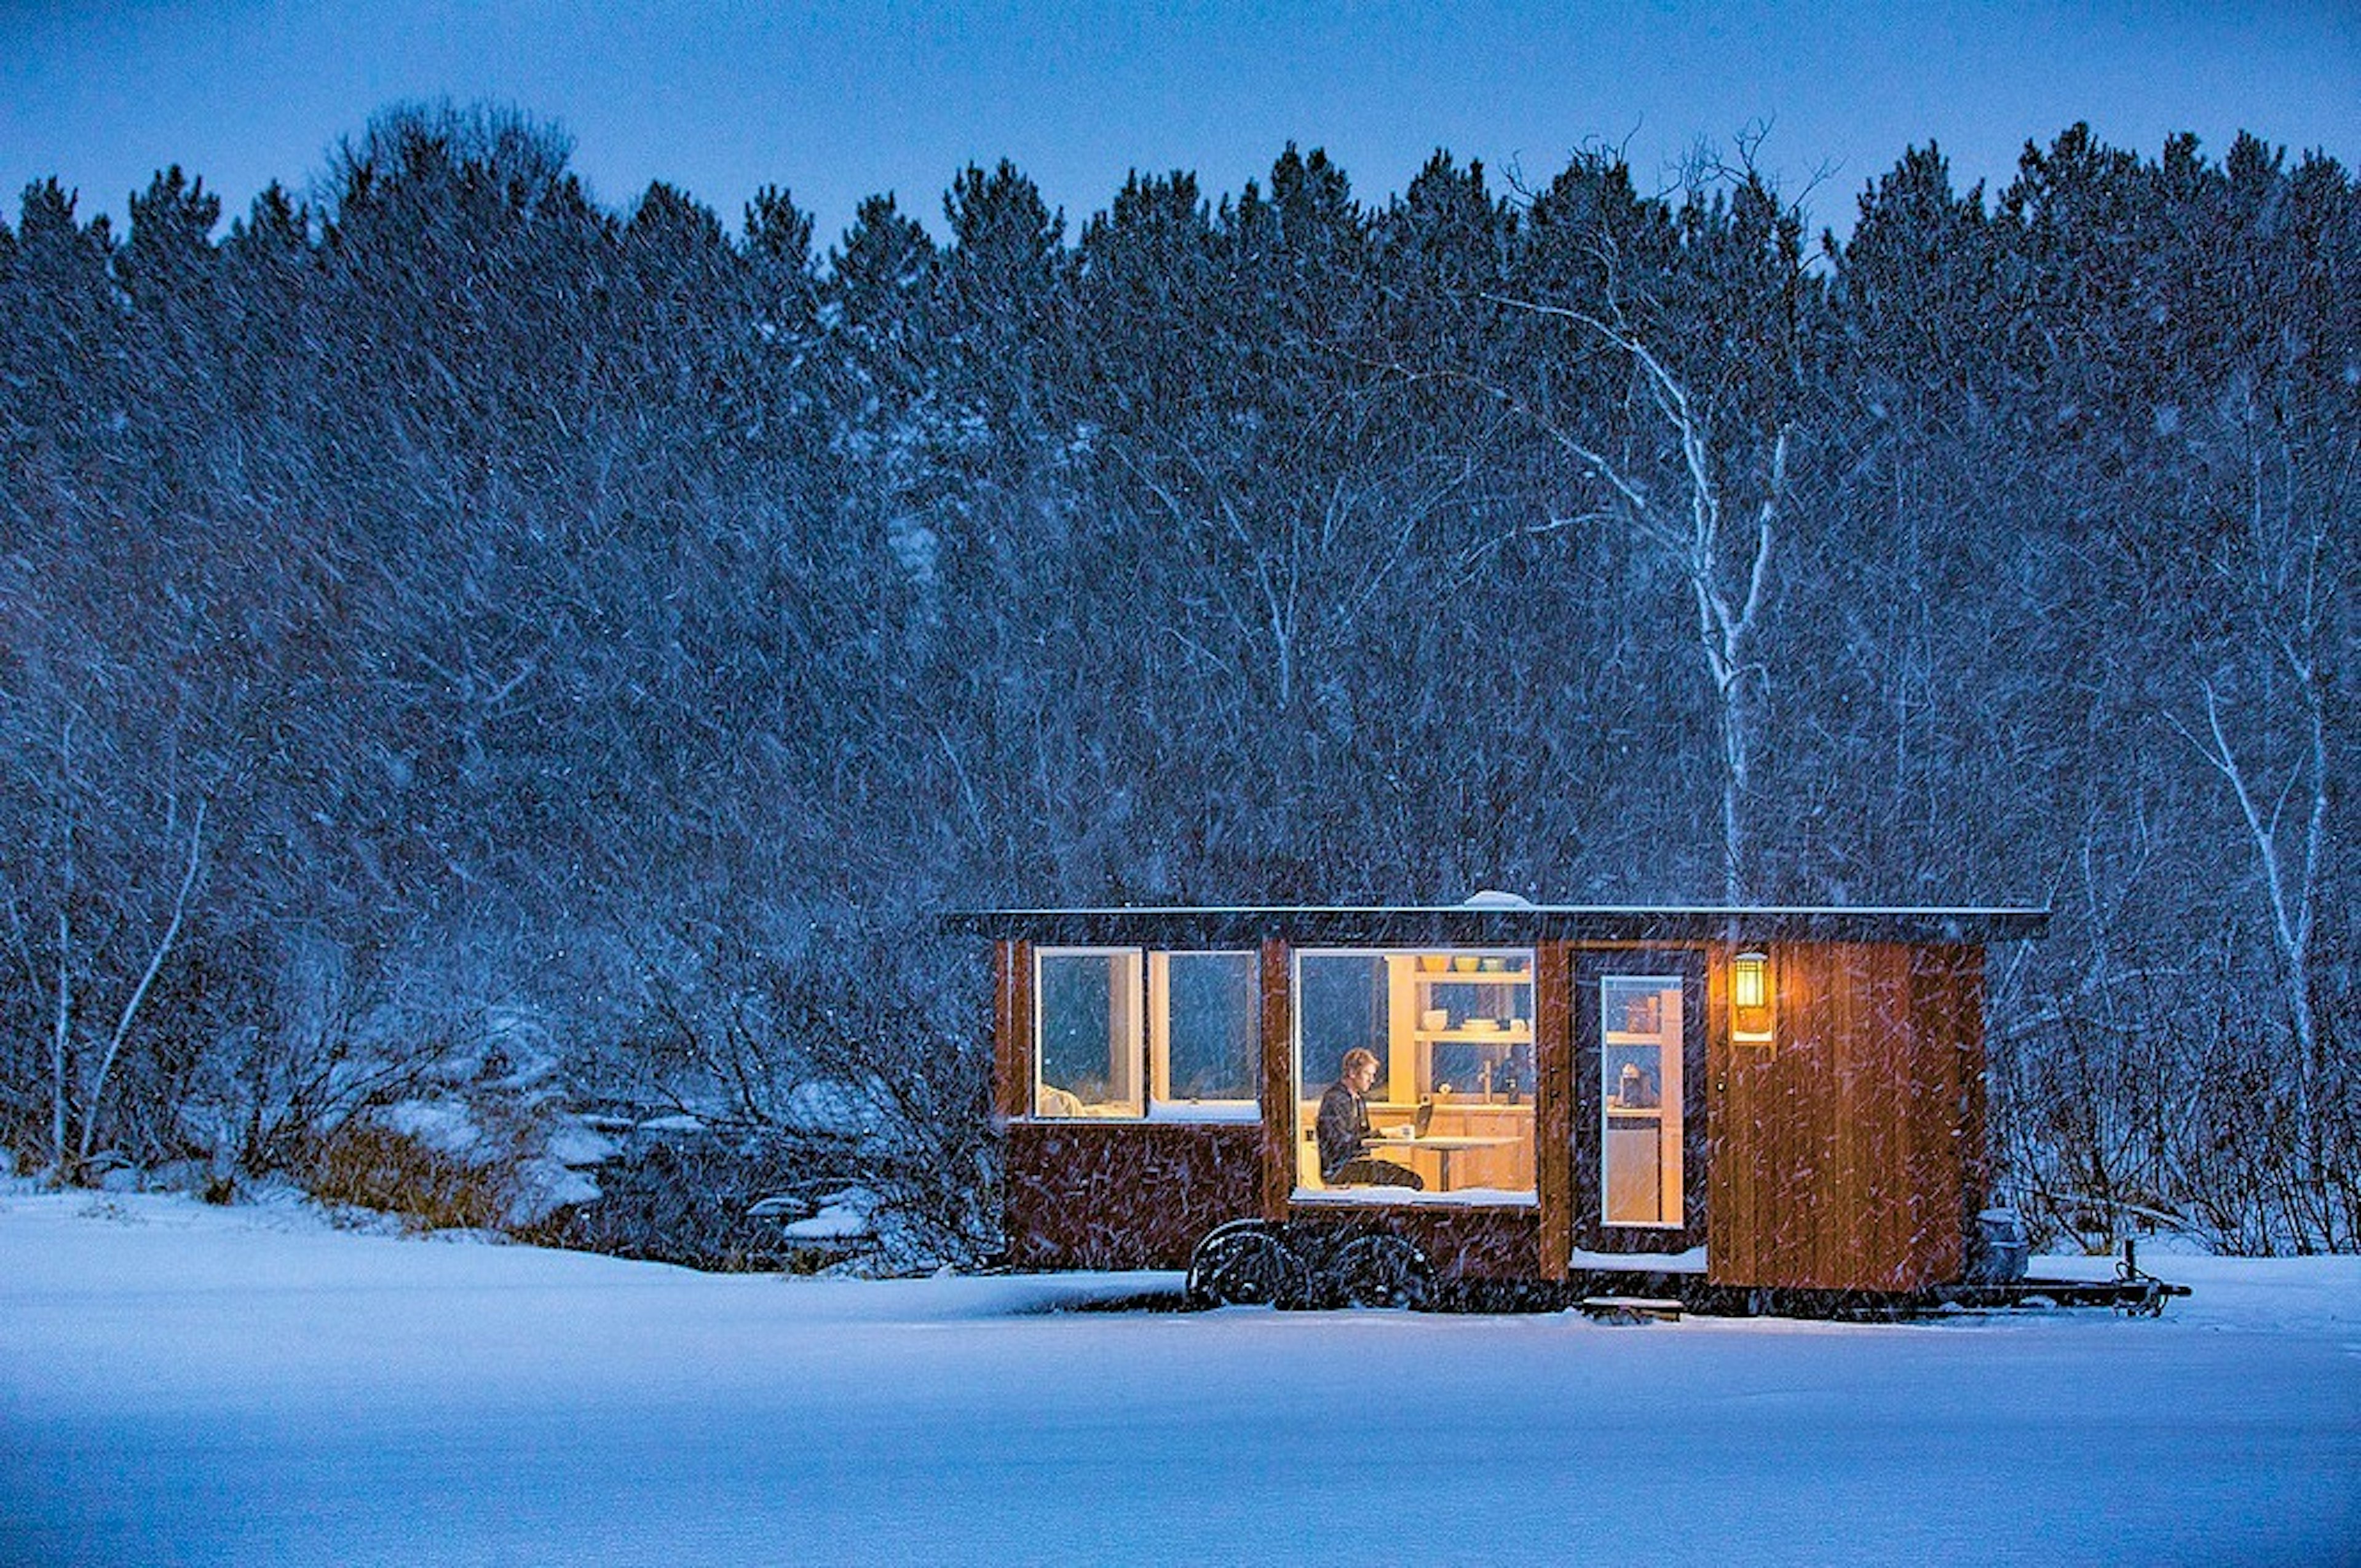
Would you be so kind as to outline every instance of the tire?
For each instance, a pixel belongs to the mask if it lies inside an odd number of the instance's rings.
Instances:
[[[1430,1305],[1434,1297],[1434,1273],[1432,1266],[1416,1245],[1393,1234],[1380,1234],[1356,1238],[1340,1247],[1326,1270],[1327,1295],[1340,1305],[1351,1308],[1418,1310]]]
[[[1190,1303],[1200,1308],[1230,1305],[1290,1308],[1302,1304],[1306,1289],[1306,1271],[1301,1261],[1278,1234],[1257,1221],[1223,1225],[1202,1240],[1194,1251],[1188,1274],[1187,1293]]]

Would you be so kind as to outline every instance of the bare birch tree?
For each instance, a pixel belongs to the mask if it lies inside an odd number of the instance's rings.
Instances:
[[[1749,169],[1726,199],[1697,173],[1680,213],[1679,240],[1660,255],[1640,256],[1618,230],[1613,199],[1586,202],[1576,240],[1595,300],[1488,294],[1488,301],[1512,313],[1566,324],[1628,372],[1619,417],[1601,422],[1599,410],[1565,410],[1519,391],[1499,389],[1593,481],[1592,504],[1541,525],[1549,532],[1619,524],[1686,587],[1716,729],[1722,898],[1734,906],[1762,894],[1763,879],[1749,809],[1772,685],[1763,645],[1773,570],[1788,519],[1791,453],[1799,437],[1798,297],[1812,286],[1801,265],[1801,217]],[[1578,160],[1560,187],[1578,177],[1613,190],[1624,172],[1596,160]]]

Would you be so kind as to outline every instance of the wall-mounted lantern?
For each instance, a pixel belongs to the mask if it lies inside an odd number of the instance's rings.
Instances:
[[[1759,949],[1738,953],[1732,960],[1732,1039],[1749,1044],[1770,1044],[1773,1037],[1773,988],[1768,956]]]

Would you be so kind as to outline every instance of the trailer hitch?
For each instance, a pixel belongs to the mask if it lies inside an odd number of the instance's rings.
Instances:
[[[2190,1295],[2189,1287],[2169,1283],[2139,1268],[2135,1240],[2127,1235],[2121,1240],[2115,1272],[2118,1282],[2127,1289],[2113,1302],[2117,1310],[2129,1317],[2160,1317],[2169,1298]]]

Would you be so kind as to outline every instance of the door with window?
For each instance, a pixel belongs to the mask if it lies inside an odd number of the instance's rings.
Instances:
[[[1706,1036],[1705,959],[1701,952],[1684,949],[1638,949],[1576,954],[1572,1147],[1573,1245],[1580,1252],[1671,1254],[1704,1242]]]

